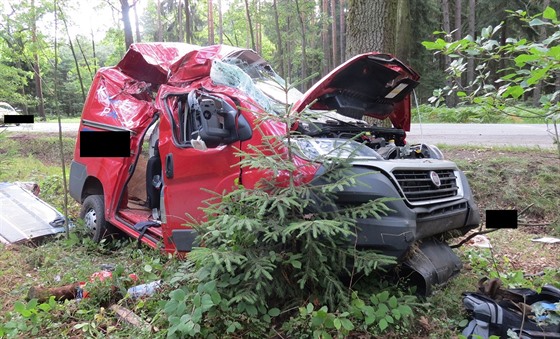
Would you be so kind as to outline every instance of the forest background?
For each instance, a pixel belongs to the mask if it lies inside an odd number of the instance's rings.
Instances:
[[[392,53],[418,71],[423,76],[417,94],[419,102],[426,103],[436,89],[446,86],[445,70],[452,64],[452,57],[443,53],[436,56],[422,45],[422,41],[435,40],[434,32],[447,32],[446,41],[458,40],[466,36],[476,38],[485,27],[502,25],[497,42],[504,45],[509,37],[533,40],[544,34],[541,27],[527,25],[505,9],[523,10],[530,14],[541,13],[547,6],[559,8],[559,0],[329,0],[98,0],[91,2],[83,0],[10,0],[0,3],[0,101],[8,102],[25,114],[33,114],[41,118],[58,113],[68,117],[80,115],[86,95],[96,70],[102,67],[116,65],[132,42],[166,41],[183,42],[199,45],[226,44],[254,49],[270,62],[277,73],[293,82],[308,78],[298,86],[303,91],[346,59],[363,52],[376,51]],[[465,69],[458,81],[459,85],[472,83],[477,75],[477,62],[474,58],[465,64]],[[538,88],[522,98],[530,104],[539,105],[539,98],[548,90]],[[504,60],[497,60],[484,70],[491,72],[490,78],[498,79],[497,70],[507,68]],[[446,105],[453,107],[459,102],[455,94],[446,96]]]

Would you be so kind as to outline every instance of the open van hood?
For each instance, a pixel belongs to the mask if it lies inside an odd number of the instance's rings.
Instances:
[[[335,110],[339,113],[352,118],[361,119],[364,115],[380,119],[390,118],[394,126],[409,131],[410,127],[410,93],[418,85],[419,75],[413,70],[391,55],[374,52],[370,52],[352,58],[336,68],[310,88],[295,104],[293,109],[299,112],[306,108]]]

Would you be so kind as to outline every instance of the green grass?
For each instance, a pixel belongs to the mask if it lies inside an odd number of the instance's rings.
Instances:
[[[78,117],[61,117],[61,122],[66,123],[72,122],[75,123],[79,123],[81,120],[81,116],[76,116]],[[58,121],[58,117],[49,115],[47,118],[46,122],[51,123],[57,123]]]
[[[13,308],[19,302],[26,306],[25,296],[30,287],[41,285],[53,287],[80,281],[88,281],[91,274],[100,270],[102,264],[114,264],[122,273],[111,283],[122,289],[131,283],[125,279],[128,273],[137,273],[142,283],[159,279],[170,280],[178,265],[177,261],[146,247],[136,249],[136,242],[125,238],[99,246],[90,241],[79,222],[68,240],[62,235],[27,246],[0,246],[0,325],[0,330],[17,332],[16,337],[94,337],[109,336],[117,338],[149,336],[119,320],[104,305],[109,298],[110,286],[90,284],[90,289],[95,292],[92,298],[79,302],[55,303],[54,308],[46,312],[34,309],[37,313],[34,320]],[[467,175],[481,210],[497,208],[516,208],[520,210],[531,205],[521,219],[529,223],[550,223],[543,229],[549,234],[554,227],[559,232],[560,204],[560,162],[554,152],[520,147],[491,148],[444,146],[443,150],[448,158],[457,162]],[[554,247],[530,242],[537,235],[528,233],[522,229],[496,232],[489,235],[494,247],[493,252],[466,246],[457,250],[465,265],[461,274],[442,287],[437,288],[416,316],[416,329],[411,333],[419,333],[418,337],[429,338],[455,337],[466,322],[461,293],[467,291],[476,291],[479,278],[495,274],[495,267],[489,258],[493,257],[500,272],[508,274],[502,277],[508,284],[534,288],[560,280],[559,271],[549,271],[543,276],[531,280],[522,277],[523,272],[534,273],[556,261],[559,252]],[[15,139],[0,133],[0,181],[36,181],[41,185],[41,198],[60,209],[63,193],[61,181],[62,175],[58,159],[58,137],[42,136],[35,139]],[[157,327],[165,328],[167,324],[160,303],[167,301],[169,289],[151,298],[140,300],[123,299],[120,303]],[[64,149],[67,163],[71,160],[74,138],[64,138]],[[76,218],[80,206],[71,200],[70,216]],[[162,337],[163,333],[149,335]],[[21,324],[19,329],[9,328]]]
[[[509,107],[502,111],[492,108],[481,106],[458,106],[453,108],[443,107],[436,107],[429,105],[419,105],[421,106],[412,108],[412,122],[433,123],[521,123],[538,124],[546,123],[544,116],[545,112],[542,108],[528,107],[518,107],[520,108]]]

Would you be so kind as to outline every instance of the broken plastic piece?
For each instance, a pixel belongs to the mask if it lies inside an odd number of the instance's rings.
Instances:
[[[542,238],[536,238],[531,240],[534,242],[538,242],[545,243],[549,244],[560,243],[560,239],[559,238],[549,237],[540,237]]]

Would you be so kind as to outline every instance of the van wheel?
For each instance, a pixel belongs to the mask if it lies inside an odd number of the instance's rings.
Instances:
[[[104,238],[111,233],[110,231],[111,225],[106,221],[104,213],[104,202],[103,195],[89,195],[84,201],[80,213],[80,218],[84,220],[85,225],[90,231],[93,241],[99,243]]]

